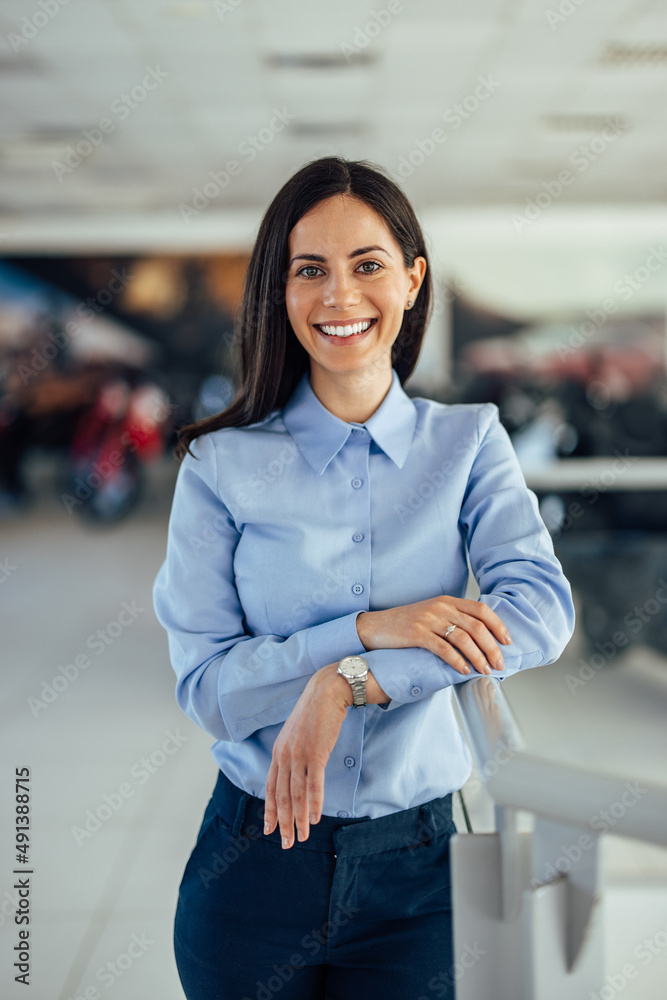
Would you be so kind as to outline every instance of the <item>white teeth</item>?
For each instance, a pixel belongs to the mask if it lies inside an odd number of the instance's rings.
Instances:
[[[356,324],[343,326],[332,326],[320,325],[321,330],[326,334],[331,336],[346,337],[359,333],[364,332],[370,327],[372,320],[370,321],[364,321]]]

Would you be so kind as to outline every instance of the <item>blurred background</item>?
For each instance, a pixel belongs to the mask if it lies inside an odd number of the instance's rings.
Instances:
[[[178,883],[215,778],[209,738],[177,711],[165,636],[153,615],[150,589],[162,559],[177,465],[172,453],[177,427],[223,408],[233,396],[237,377],[234,326],[247,261],[263,211],[281,185],[306,161],[331,153],[372,161],[387,169],[411,199],[428,238],[437,300],[420,362],[406,389],[443,402],[496,402],[576,596],[578,629],[559,664],[510,679],[504,687],[533,752],[664,785],[667,744],[667,377],[667,7],[658,0],[349,0],[306,6],[293,0],[5,0],[0,15],[0,590],[3,601],[3,745],[7,818],[13,815],[13,768],[32,768],[33,996],[50,1000],[144,997],[153,988],[165,999],[182,997],[169,940]],[[665,998],[667,976],[667,851],[615,838],[611,829],[603,850],[608,973],[634,962],[638,975],[623,985],[627,1000]],[[0,977],[6,997],[22,996],[11,970],[14,943],[13,826],[0,830]],[[492,806],[477,781],[468,803],[476,830],[491,829]],[[652,961],[643,964],[636,949],[653,940]]]

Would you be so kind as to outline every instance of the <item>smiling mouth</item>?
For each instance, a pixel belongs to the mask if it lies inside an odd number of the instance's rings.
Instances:
[[[347,338],[367,332],[377,321],[376,317],[351,324],[313,324],[321,333],[327,336],[342,338]]]

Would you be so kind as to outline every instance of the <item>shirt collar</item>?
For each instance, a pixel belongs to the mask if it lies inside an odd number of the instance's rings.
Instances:
[[[309,373],[305,371],[282,412],[283,422],[302,453],[314,470],[320,475],[347,441],[354,425],[337,417],[322,404],[313,391],[309,379]],[[402,468],[410,447],[417,421],[416,407],[402,387],[396,370],[392,368],[392,384],[387,394],[378,408],[363,425],[381,450],[391,459],[398,468]]]

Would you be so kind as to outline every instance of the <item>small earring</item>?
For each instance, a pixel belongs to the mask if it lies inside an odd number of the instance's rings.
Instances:
[[[411,300],[410,299],[407,303],[407,309],[411,309],[413,305],[413,301]]]

